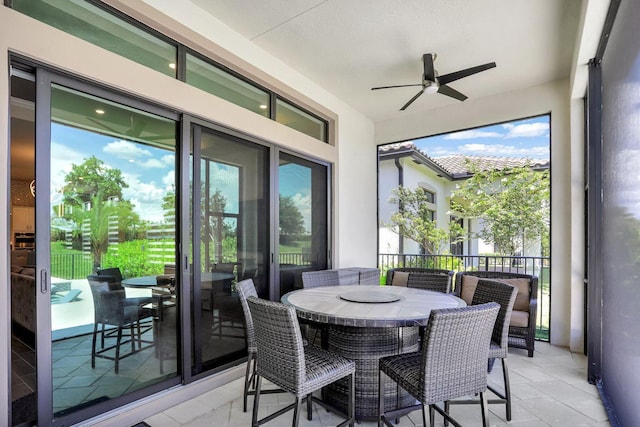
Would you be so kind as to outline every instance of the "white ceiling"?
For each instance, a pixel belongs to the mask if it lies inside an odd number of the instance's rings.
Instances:
[[[440,75],[494,61],[497,67],[452,83],[451,87],[463,93],[472,99],[542,84],[569,76],[577,37],[581,0],[252,0],[191,0],[197,5],[263,49],[284,62],[375,121],[385,120],[460,102],[440,94],[423,95],[403,113],[398,109],[421,89],[415,87],[370,91],[371,87],[401,84],[420,83],[422,78],[422,54],[438,53],[435,67]]]

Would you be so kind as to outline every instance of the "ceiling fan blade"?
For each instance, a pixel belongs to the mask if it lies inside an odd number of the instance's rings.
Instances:
[[[423,54],[423,68],[424,70],[423,79],[428,81],[435,82],[435,72],[433,62],[433,54]]]
[[[408,107],[419,97],[424,93],[424,89],[423,89],[419,92],[406,103],[400,110],[401,111],[403,111]]]
[[[385,86],[381,87],[377,87],[371,88],[371,90],[375,90],[392,88],[407,87],[411,87],[422,86],[421,82],[420,84],[415,84],[401,85]]]
[[[493,62],[469,68],[455,72],[443,75],[438,77],[438,81],[441,85],[445,85],[452,82],[469,76],[495,67],[497,63]]]
[[[444,95],[454,98],[460,101],[465,101],[468,97],[465,95],[446,85],[440,85],[437,92]]]

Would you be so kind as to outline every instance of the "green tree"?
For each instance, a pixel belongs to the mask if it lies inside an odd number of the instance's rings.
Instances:
[[[459,184],[452,195],[451,209],[464,218],[477,218],[482,220],[483,227],[470,237],[479,237],[494,245],[499,252],[508,255],[515,255],[518,251],[522,251],[529,245],[540,240],[548,242],[544,236],[548,236],[550,215],[550,183],[548,170],[538,171],[533,170],[530,164],[505,170],[480,170],[477,164],[468,161],[467,166],[472,171],[473,176]]]
[[[457,238],[458,230],[455,223],[450,223],[450,230],[436,227],[436,221],[432,219],[432,212],[429,208],[428,202],[430,201],[427,193],[423,188],[419,187],[414,190],[403,187],[399,187],[393,190],[392,196],[389,200],[390,203],[398,204],[399,208],[398,212],[393,213],[388,226],[395,232],[401,236],[415,241],[423,248],[426,253],[433,254],[445,253],[451,238]]]
[[[103,194],[99,191],[90,200],[90,208],[83,210],[79,216],[81,226],[88,226],[88,238],[93,256],[93,271],[100,269],[102,256],[107,252],[109,240],[109,218],[115,215],[115,207],[111,204],[104,200]]]
[[[280,235],[283,240],[290,240],[293,236],[297,236],[305,233],[304,222],[304,218],[298,207],[296,206],[295,202],[291,196],[284,196],[280,193],[279,198],[279,221]]]
[[[119,200],[123,200],[122,191],[123,188],[128,188],[128,184],[124,179],[120,170],[111,168],[105,165],[103,161],[92,155],[80,165],[72,164],[72,170],[65,176],[64,199],[64,203],[71,206],[78,206],[89,201],[100,192],[105,200],[117,198]]]
[[[118,169],[111,168],[95,156],[91,156],[79,164],[73,164],[70,172],[65,176],[64,197],[64,204],[73,208],[67,216],[75,222],[76,226],[75,234],[78,236],[83,233],[83,225],[90,227],[84,234],[90,242],[93,256],[94,268],[99,268],[101,258],[108,248],[109,219],[117,220],[118,229],[122,237],[133,236],[139,231],[145,229],[131,202],[123,199],[122,189],[129,186],[122,176],[122,172]]]

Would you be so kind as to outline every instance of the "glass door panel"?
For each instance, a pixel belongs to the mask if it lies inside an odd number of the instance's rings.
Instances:
[[[44,201],[49,213],[49,241],[48,252],[51,315],[50,322],[52,394],[53,418],[60,418],[95,405],[108,409],[111,400],[178,376],[178,330],[177,301],[180,294],[175,275],[176,251],[176,158],[176,122],[171,120],[59,85],[52,84],[50,96],[50,144],[48,152],[49,176],[38,176],[38,189],[48,192]]]
[[[197,127],[194,131],[194,157],[192,178],[194,222],[193,245],[193,344],[193,373],[196,374],[225,365],[246,355],[246,347],[243,314],[235,287],[239,280],[252,279],[261,297],[269,298],[268,280],[269,266],[268,233],[269,207],[268,165],[269,153],[267,148],[256,144],[252,144],[212,130]]]
[[[286,153],[281,153],[279,159],[279,229],[279,252],[280,295],[302,287],[302,271],[320,270],[328,268],[328,175],[327,166],[301,159]]]

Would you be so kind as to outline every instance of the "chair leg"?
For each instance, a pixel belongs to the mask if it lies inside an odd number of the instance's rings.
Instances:
[[[254,353],[249,353],[247,363],[245,375],[244,389],[243,400],[243,412],[247,412],[247,405],[248,395],[250,384],[250,379],[251,367]]]
[[[449,415],[450,411],[450,403],[449,401],[445,401],[444,404],[444,410],[447,415]],[[448,426],[449,422],[447,418],[445,416],[444,419],[444,425],[445,427]]]
[[[435,427],[435,410],[433,405],[429,405],[429,407],[430,427]],[[446,426],[448,422],[445,416],[444,421],[445,419],[445,424]]]
[[[506,406],[506,415],[507,421],[511,421],[512,415],[511,401],[510,384],[508,370],[507,361],[505,357],[501,359],[503,371],[503,376],[505,392]]]
[[[349,402],[348,409],[349,417],[351,421],[349,425],[350,427],[354,427],[355,419],[355,373],[352,373],[349,377]]]
[[[255,388],[254,402],[253,406],[252,419],[252,427],[258,427],[258,414],[259,404],[261,385],[262,378],[258,375],[256,379],[257,381]]]
[[[480,392],[480,404],[481,406],[483,427],[489,427],[488,403],[486,394],[484,392]]]
[[[311,421],[312,419],[312,394],[310,393],[306,396],[307,416],[307,420]]]
[[[135,352],[136,335],[135,334],[135,327],[133,323],[131,323],[130,326],[130,331],[131,347],[131,351],[132,353]]]
[[[101,326],[101,348],[104,348],[105,346],[105,326],[104,322]]]
[[[296,396],[294,410],[293,418],[292,427],[297,427],[299,423],[300,414],[301,410],[302,400],[299,396]]]
[[[122,327],[118,327],[115,352],[115,374],[118,374],[119,370],[120,347],[120,346],[122,335]]]
[[[383,427],[383,423],[382,418],[384,414],[384,385],[383,374],[380,370],[378,373],[378,400],[379,398],[378,405],[378,427]]]
[[[97,330],[98,326],[97,323],[94,323],[94,328],[93,333],[92,344],[91,363],[91,367],[95,369],[95,358],[96,350]]]
[[[426,420],[426,415],[425,406],[423,403],[421,406],[422,419],[423,421],[423,426],[425,426],[427,425]],[[429,406],[430,416],[431,414],[431,406]]]

